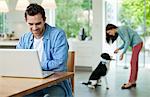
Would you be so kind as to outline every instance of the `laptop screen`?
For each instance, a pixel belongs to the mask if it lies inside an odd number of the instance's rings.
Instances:
[[[3,76],[21,77],[28,77],[39,78],[43,78],[44,76],[42,72],[43,72],[40,64],[38,53],[38,51],[34,49],[0,49],[0,75]]]

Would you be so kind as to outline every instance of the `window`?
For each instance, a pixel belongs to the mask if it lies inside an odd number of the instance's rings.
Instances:
[[[56,14],[56,26],[61,28],[65,30],[66,33],[68,38],[71,37],[77,37],[79,31],[80,31],[83,27],[87,36],[90,36],[92,23],[92,1],[90,0],[56,0],[57,5]]]
[[[106,18],[105,22],[106,24],[111,23],[113,23],[117,25],[118,26],[123,25],[127,25],[134,29],[142,38],[144,42],[144,46],[141,53],[140,52],[139,60],[139,66],[142,67],[148,67],[149,69],[150,59],[150,40],[150,28],[149,30],[150,24],[150,16],[149,18],[150,10],[150,0],[138,0],[140,1],[134,0],[114,0],[115,3],[112,2],[112,0],[104,0],[106,1],[105,6],[105,12]],[[117,65],[122,66],[123,66],[122,64],[126,65],[125,66],[125,67],[130,65],[130,57],[131,59],[132,48],[129,48],[124,57],[124,60],[122,61],[117,61]],[[118,38],[117,41],[116,46],[118,47],[122,44],[122,40]],[[116,59],[119,60],[119,56],[118,55]],[[112,15],[112,11],[114,11],[113,13]]]
[[[6,31],[6,14],[4,13],[0,13],[0,34],[7,32]]]

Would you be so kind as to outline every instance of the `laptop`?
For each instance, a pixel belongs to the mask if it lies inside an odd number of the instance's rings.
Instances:
[[[55,72],[51,71],[43,71],[41,67],[39,58],[38,53],[38,51],[34,49],[0,49],[0,76],[5,76],[16,77],[20,77],[37,78],[44,78],[49,76],[53,74]]]

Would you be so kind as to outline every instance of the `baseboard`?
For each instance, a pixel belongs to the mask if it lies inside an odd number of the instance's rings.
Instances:
[[[88,66],[75,66],[75,71],[92,71],[92,67]]]

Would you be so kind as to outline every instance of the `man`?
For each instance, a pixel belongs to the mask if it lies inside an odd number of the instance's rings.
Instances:
[[[28,24],[30,31],[31,32],[26,33],[21,37],[17,46],[15,47],[18,49],[37,49],[39,54],[40,60],[42,67],[43,70],[60,71],[66,71],[67,69],[66,62],[67,64],[68,52],[68,44],[65,33],[64,31],[55,27],[52,27],[46,23],[44,22],[46,21],[45,12],[43,8],[40,5],[36,4],[30,4],[27,8],[25,12],[25,19],[27,24]],[[26,96],[29,97],[27,96],[35,97],[41,97],[45,96],[52,97],[72,97],[71,85],[69,80],[66,80],[64,81],[52,86],[50,86],[42,90],[36,92],[29,95]],[[30,67],[33,68],[35,67]]]

